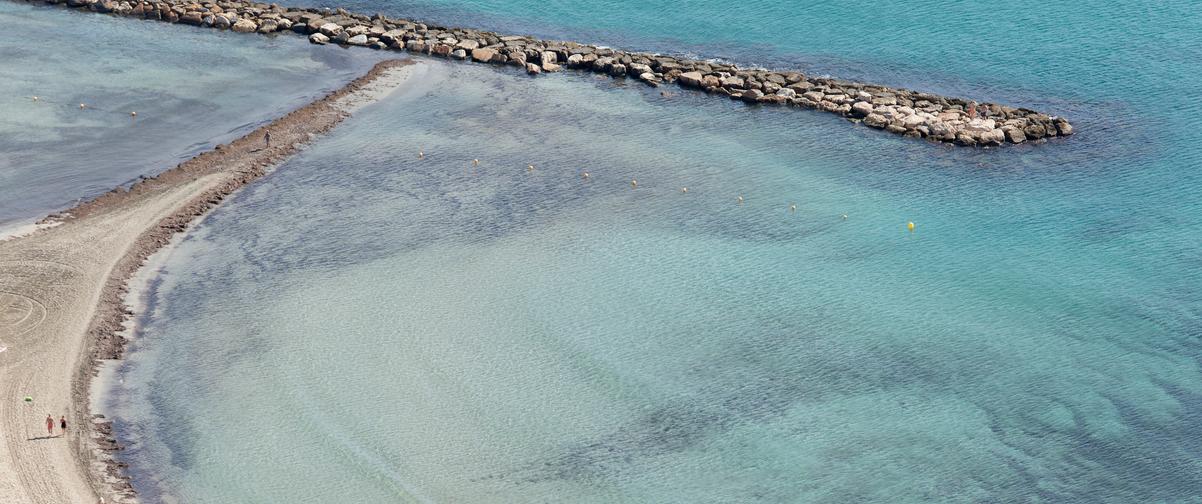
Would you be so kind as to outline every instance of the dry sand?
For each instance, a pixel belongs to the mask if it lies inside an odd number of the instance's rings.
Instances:
[[[115,448],[107,422],[93,418],[88,408],[88,385],[99,359],[120,357],[125,343],[119,333],[129,313],[122,303],[127,282],[149,255],[234,191],[266,173],[273,166],[299,150],[314,137],[331,129],[359,106],[396,88],[409,73],[408,60],[383,62],[343,88],[229,144],[197,156],[156,177],[142,180],[128,190],[118,189],[46,220],[61,223],[22,237],[0,241],[0,346],[9,346],[0,356],[0,503],[95,503],[102,496],[109,502],[133,501],[134,495],[109,455]],[[47,437],[45,415],[56,418],[55,437]],[[65,414],[70,425],[66,436],[61,436],[56,421]],[[271,148],[264,147],[264,132],[271,131]]]

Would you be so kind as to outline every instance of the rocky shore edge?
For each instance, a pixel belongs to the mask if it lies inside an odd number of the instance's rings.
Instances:
[[[988,146],[1035,141],[1074,134],[1069,120],[1030,109],[935,95],[906,89],[814,76],[800,72],[742,68],[733,64],[614,49],[602,46],[549,40],[461,28],[450,28],[377,14],[369,16],[338,9],[297,8],[238,0],[203,1],[179,0],[17,0],[32,3],[47,3],[96,12],[250,33],[293,33],[306,35],[312,44],[339,44],[409,52],[482,63],[516,66],[533,75],[570,69],[598,73],[621,79],[633,79],[654,87],[670,83],[753,104],[789,105],[833,113],[863,125],[908,137],[963,146]]]
[[[87,355],[76,371],[72,390],[76,411],[75,424],[89,427],[92,433],[72,447],[93,489],[111,503],[136,502],[136,494],[125,471],[126,464],[117,459],[116,454],[124,448],[115,437],[112,421],[90,411],[90,386],[102,361],[122,359],[126,345],[126,324],[135,314],[125,303],[131,280],[153,254],[169,244],[173,236],[186,230],[191,223],[206,214],[239,189],[268,173],[270,169],[303,149],[312,139],[329,131],[351,114],[340,101],[365,88],[393,69],[412,64],[412,60],[393,60],[378,62],[370,71],[331,93],[235,140],[198,155],[156,176],[142,179],[128,188],[117,188],[68,210],[48,216],[39,223],[63,222],[85,218],[89,215],[133,202],[141,195],[192,182],[203,176],[224,172],[230,175],[142,233],[108,277],[86,337]],[[263,148],[263,138],[266,132],[272,133],[273,147]]]

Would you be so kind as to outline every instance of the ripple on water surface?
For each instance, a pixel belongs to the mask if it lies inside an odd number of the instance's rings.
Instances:
[[[1122,150],[1086,134],[1070,143],[991,150],[947,149],[876,133],[819,113],[758,108],[682,92],[672,96],[581,75],[536,79],[476,66],[430,63],[405,90],[365,110],[301,155],[212,214],[168,259],[143,336],[122,371],[127,387],[115,397],[138,487],[147,497],[190,502],[454,501],[695,502],[977,502],[1189,500],[1202,486],[1201,444],[1191,430],[1202,418],[1198,339],[1202,309],[1195,236],[1202,213],[1173,176],[1190,177],[1129,131]]]
[[[6,28],[0,45],[0,105],[4,111],[0,124],[0,230],[71,205],[76,199],[92,197],[144,175],[153,175],[219,143],[227,142],[339,86],[367,70],[380,54],[366,51],[331,51],[315,49],[298,37],[267,38],[71,11],[58,8],[6,2],[0,4],[0,24]]]

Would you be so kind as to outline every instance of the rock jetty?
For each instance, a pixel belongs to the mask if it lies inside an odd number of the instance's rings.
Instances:
[[[120,0],[41,0],[48,3],[97,12],[250,33],[270,34],[279,32],[305,35],[313,44],[337,44],[408,52],[487,64],[515,66],[533,75],[568,69],[598,73],[658,86],[671,83],[752,104],[789,105],[837,114],[868,127],[910,137],[965,146],[992,146],[1072,135],[1073,127],[1066,119],[1033,110],[935,95],[906,89],[807,75],[801,72],[744,68],[728,63],[690,59],[652,53],[624,51],[601,46],[438,26],[411,20],[353,13],[340,9],[298,8],[236,0],[205,1],[173,0],[140,1]]]

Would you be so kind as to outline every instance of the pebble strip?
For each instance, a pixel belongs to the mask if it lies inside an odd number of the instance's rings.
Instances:
[[[479,63],[516,66],[533,75],[570,69],[605,74],[615,78],[634,79],[651,86],[673,83],[753,104],[786,104],[833,113],[874,128],[910,137],[965,146],[986,146],[1035,141],[1074,133],[1068,120],[1029,109],[941,96],[910,90],[806,75],[800,72],[741,68],[733,64],[619,50],[601,46],[499,34],[469,29],[444,27],[379,15],[368,16],[339,9],[298,8],[242,1],[201,2],[181,0],[138,1],[94,0],[41,0],[47,3],[105,13],[250,33],[292,32],[308,36],[313,44],[338,44],[405,51]]]

